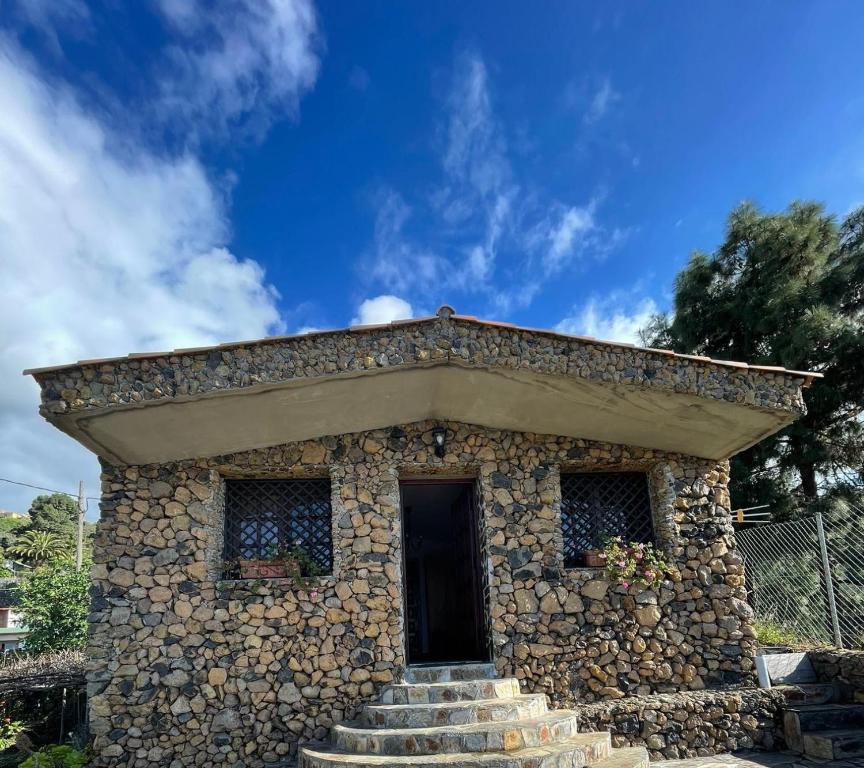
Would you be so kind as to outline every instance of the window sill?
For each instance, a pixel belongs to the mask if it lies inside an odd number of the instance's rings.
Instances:
[[[604,567],[575,566],[562,568],[562,578],[566,580],[593,580],[598,579],[609,580],[606,576]]]
[[[260,578],[244,579],[216,579],[215,586],[218,591],[247,590],[254,590],[260,588],[268,592],[306,592],[325,589],[334,586],[338,580],[334,575],[323,575],[312,577],[304,577],[299,580],[292,577]]]

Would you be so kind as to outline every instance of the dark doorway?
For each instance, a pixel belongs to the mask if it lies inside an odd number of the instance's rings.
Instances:
[[[487,661],[479,536],[474,481],[404,481],[401,488],[404,534],[406,641],[409,664],[442,662]]]

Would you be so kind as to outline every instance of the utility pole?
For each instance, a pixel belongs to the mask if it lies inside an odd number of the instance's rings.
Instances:
[[[79,481],[78,504],[77,534],[76,549],[76,571],[80,571],[82,567],[83,553],[83,544],[84,522],[86,509],[86,505],[84,491],[84,480]]]

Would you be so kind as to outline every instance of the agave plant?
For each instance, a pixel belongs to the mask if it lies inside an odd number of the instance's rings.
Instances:
[[[14,544],[8,548],[7,552],[37,564],[65,556],[70,553],[68,542],[64,539],[51,532],[38,530],[30,530],[18,535]]]

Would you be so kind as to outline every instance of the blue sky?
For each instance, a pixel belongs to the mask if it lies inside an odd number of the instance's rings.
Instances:
[[[5,385],[0,396],[0,477],[72,491],[82,476],[95,496],[99,468],[91,456],[37,417],[38,395],[20,369],[78,359],[386,320],[431,312],[444,301],[466,314],[629,341],[652,312],[669,308],[672,280],[693,249],[717,246],[728,210],[745,198],[774,210],[797,198],[818,199],[840,215],[864,201],[864,74],[859,47],[864,8],[859,2],[567,3],[317,3],[308,0],[95,2],[80,0],[0,0],[0,371]],[[0,508],[26,509],[33,492],[0,482]]]

